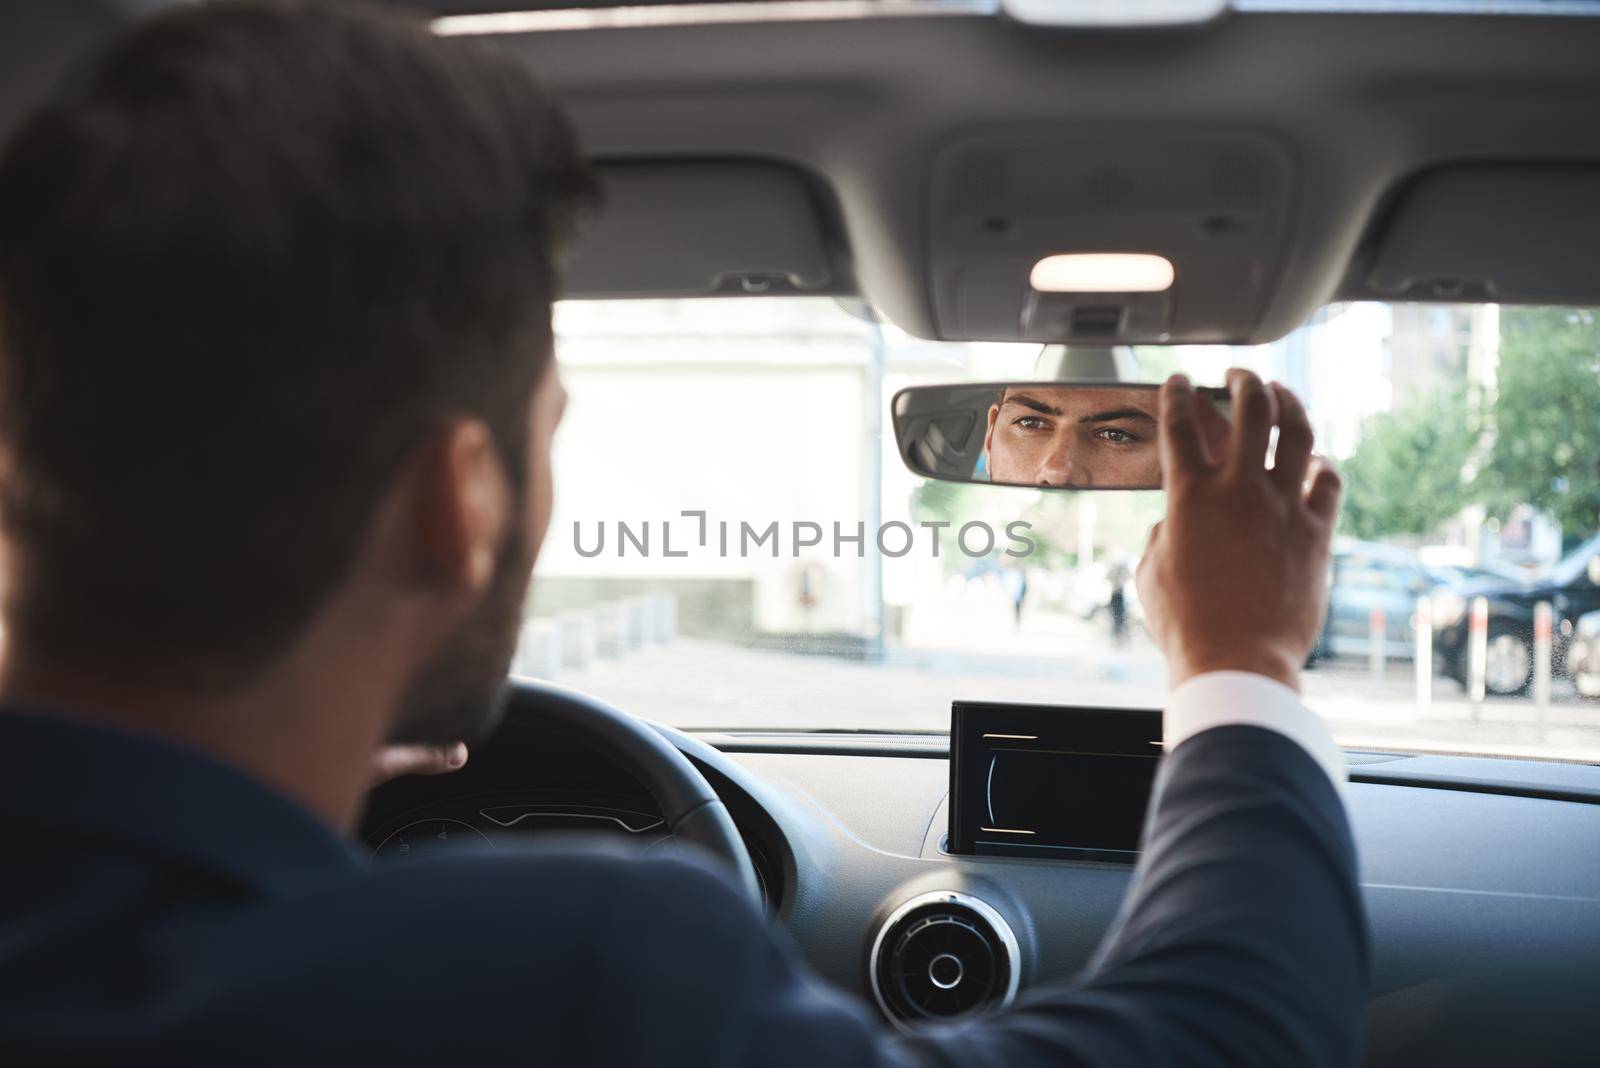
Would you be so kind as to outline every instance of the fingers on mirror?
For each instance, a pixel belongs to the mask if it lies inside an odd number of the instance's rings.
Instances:
[[[1175,478],[1193,476],[1207,469],[1209,464],[1200,421],[1196,418],[1195,391],[1188,378],[1182,375],[1173,375],[1162,386],[1159,398],[1161,461],[1164,480],[1169,487]]]
[[[1214,391],[1197,391],[1194,404],[1203,440],[1206,446],[1209,462],[1218,463],[1226,454],[1230,430],[1230,424],[1219,408]]]
[[[1278,438],[1270,477],[1286,494],[1302,494],[1312,456],[1314,434],[1304,406],[1292,391],[1275,381],[1270,387],[1277,405],[1278,419]]]
[[[1227,372],[1227,383],[1231,399],[1232,433],[1227,460],[1228,467],[1235,473],[1263,469],[1273,427],[1278,417],[1276,398],[1256,374],[1234,367]]]

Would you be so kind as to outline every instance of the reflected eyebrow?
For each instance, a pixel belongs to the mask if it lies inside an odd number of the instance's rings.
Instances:
[[[1092,413],[1081,418],[1080,423],[1108,422],[1122,420],[1136,420],[1152,423],[1156,422],[1155,418],[1148,412],[1135,408],[1121,408]]]
[[[1004,403],[1015,403],[1041,413],[1056,416],[1063,415],[1062,409],[1050,405],[1042,401],[1024,394],[1007,394]]]

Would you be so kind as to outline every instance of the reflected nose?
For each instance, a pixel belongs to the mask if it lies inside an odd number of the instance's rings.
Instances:
[[[1064,486],[1072,484],[1073,466],[1070,447],[1066,442],[1062,442],[1050,450],[1036,472],[1035,484],[1045,486]]]

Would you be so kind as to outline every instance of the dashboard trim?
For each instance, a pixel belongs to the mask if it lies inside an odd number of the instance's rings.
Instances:
[[[1549,761],[1455,753],[1408,752],[1346,749],[1349,782],[1354,783],[1456,791],[1600,805],[1600,765],[1578,762]],[[793,732],[694,730],[689,735],[726,754],[814,755],[949,760],[950,753],[946,734],[900,735],[819,733],[814,737]]]

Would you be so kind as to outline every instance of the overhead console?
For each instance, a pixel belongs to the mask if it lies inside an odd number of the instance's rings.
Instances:
[[[1249,338],[1270,298],[1288,243],[1295,186],[1294,161],[1282,142],[1263,132],[1233,128],[1120,126],[1111,128],[1005,130],[975,134],[946,145],[934,162],[929,210],[929,260],[934,308],[941,336],[951,340],[1028,340],[1044,342],[1225,342]],[[1073,278],[1066,289],[1039,288],[1035,267],[1049,256],[1140,253],[1170,262],[1170,276],[1128,282],[1112,269]]]

